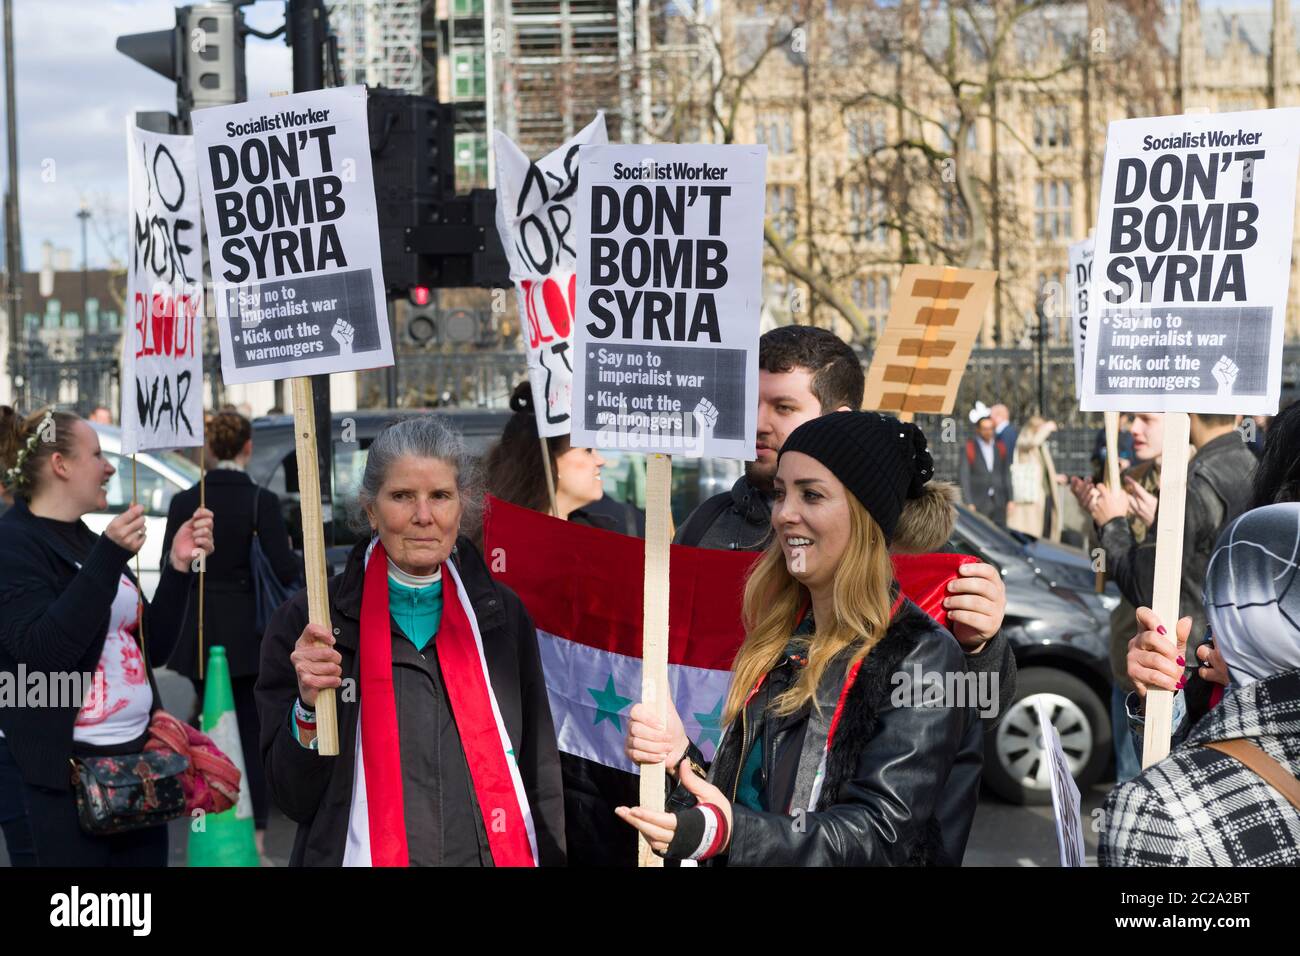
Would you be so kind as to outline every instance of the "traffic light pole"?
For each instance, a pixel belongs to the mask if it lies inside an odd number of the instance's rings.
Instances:
[[[327,34],[327,14],[321,0],[286,0],[286,41],[292,48],[293,93],[323,89],[324,84],[324,52]],[[325,542],[328,547],[334,540],[332,517],[332,443],[333,435],[329,375],[311,376],[318,459],[320,474],[321,515],[325,525]]]

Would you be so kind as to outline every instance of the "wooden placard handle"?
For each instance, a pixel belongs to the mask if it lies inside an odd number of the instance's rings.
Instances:
[[[670,489],[671,485],[671,456],[651,453],[647,460],[646,520],[642,671],[642,702],[655,708],[659,720],[665,727],[668,702],[669,570],[671,535]],[[639,799],[640,807],[662,812],[665,804],[666,767],[663,763],[641,765]],[[661,867],[664,861],[652,852],[644,836],[639,836],[638,865],[644,867]]]
[[[310,622],[331,629],[327,587],[327,569],[321,507],[320,481],[312,384],[310,377],[291,378],[291,386],[303,537],[303,544]],[[319,753],[328,756],[339,755],[336,697],[334,688],[319,690],[316,701],[317,732]]]
[[[1111,411],[1104,412],[1107,455],[1107,481],[1112,490],[1120,490],[1121,484],[1118,450],[1119,413]]]
[[[1159,517],[1156,523],[1156,555],[1152,601],[1153,609],[1167,630],[1170,641],[1174,641],[1179,614],[1190,425],[1188,413],[1167,412],[1164,421],[1164,441],[1160,482]],[[1145,704],[1145,720],[1142,762],[1144,769],[1163,759],[1170,752],[1173,692],[1148,687]]]
[[[551,516],[559,517],[556,496],[556,485],[552,467],[548,438],[539,435],[540,448],[547,489]]]
[[[1106,482],[1111,489],[1117,489],[1121,487],[1119,474],[1118,459],[1118,436],[1119,412],[1105,411],[1104,416],[1104,424],[1106,447]],[[1104,593],[1106,577],[1105,572],[1098,570],[1095,577],[1096,593]]]

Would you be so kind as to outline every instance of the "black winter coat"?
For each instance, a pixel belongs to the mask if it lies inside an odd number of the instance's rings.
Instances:
[[[139,586],[129,567],[131,553],[101,534],[81,563],[61,541],[54,540],[21,499],[0,517],[0,672],[17,675],[21,664],[29,677],[36,673],[93,675],[103,651],[111,611],[123,572]],[[27,784],[70,791],[69,759],[73,752],[73,733],[81,701],[62,707],[0,707],[0,728]],[[177,571],[166,562],[153,601],[145,603],[142,618],[145,666],[154,697],[153,710],[162,705],[151,664],[166,658],[174,646],[185,606],[189,574]],[[47,676],[47,685],[52,691],[56,683]]]
[[[225,646],[231,677],[255,676],[259,667],[261,635],[255,628],[255,608],[249,558],[253,529],[253,481],[243,472],[216,468],[206,475],[206,507],[213,512],[215,549],[206,565],[204,647],[205,658],[211,646]],[[257,531],[263,549],[282,584],[290,585],[300,577],[301,561],[292,550],[277,495],[263,488],[258,488]],[[167,666],[195,681],[199,673],[197,650],[198,575],[191,575],[189,606],[176,647]],[[162,554],[168,554],[175,532],[200,504],[198,485],[174,495],[169,511]]]
[[[723,738],[707,775],[733,802],[733,829],[728,852],[717,861],[732,866],[832,866],[960,864],[976,809],[983,756],[981,725],[974,701],[945,701],[939,706],[914,706],[913,694],[896,695],[899,673],[911,677],[918,666],[922,675],[965,675],[966,657],[953,637],[910,601],[904,600],[884,637],[867,655],[849,692],[827,758],[826,775],[814,813],[757,812],[734,802],[737,776],[744,758],[742,736],[752,743],[756,726],[764,724],[762,767],[768,806],[806,808],[852,652],[846,651],[829,664],[817,690],[821,710],[798,722],[783,721],[774,735],[760,711],[765,697],[757,693]],[[775,754],[789,735],[801,735],[797,771],[778,794],[773,792]],[[671,810],[693,805],[694,799],[679,784],[668,802]]]
[[[298,824],[290,865],[339,866],[343,862],[352,792],[359,707],[356,695],[337,693],[340,756],[330,758],[303,747],[292,735],[289,723],[299,687],[290,654],[308,620],[306,590],[299,592],[276,612],[263,638],[261,667],[255,691],[261,722],[261,749],[272,797],[283,812]],[[469,540],[461,536],[452,555],[480,629],[492,687],[513,747],[534,822],[541,865],[565,864],[563,793],[559,757],[534,626],[515,592],[491,578],[482,556]],[[342,660],[342,678],[359,687],[360,616],[367,540],[355,545],[342,572],[328,580],[331,625]]]

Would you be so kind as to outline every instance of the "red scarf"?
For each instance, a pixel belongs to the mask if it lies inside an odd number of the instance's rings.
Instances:
[[[497,866],[535,866],[518,791],[515,787],[492,704],[483,663],[470,620],[462,606],[453,574],[443,575],[443,609],[435,641],[437,657],[483,819],[493,863]],[[387,556],[382,544],[376,543],[365,571],[361,616],[360,678],[362,754],[368,810],[371,862],[373,866],[409,866],[392,658]]]

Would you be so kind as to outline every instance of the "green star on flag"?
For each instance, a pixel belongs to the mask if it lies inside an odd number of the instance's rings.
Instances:
[[[701,730],[697,744],[702,744],[707,741],[711,740],[716,748],[720,741],[722,711],[724,700],[723,696],[719,698],[711,712],[699,713],[694,713],[695,720],[700,724]]]
[[[618,695],[614,683],[611,673],[603,690],[599,691],[593,688],[587,689],[596,702],[597,708],[597,714],[594,724],[598,725],[602,720],[608,720],[614,724],[618,731],[622,733],[620,712],[632,703],[632,699]]]

